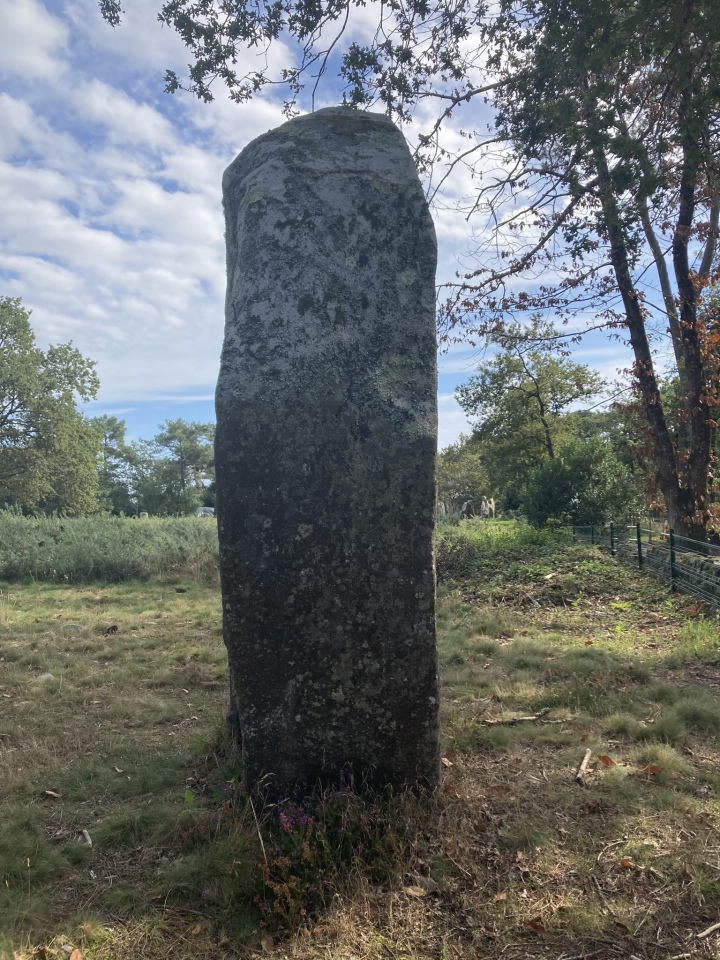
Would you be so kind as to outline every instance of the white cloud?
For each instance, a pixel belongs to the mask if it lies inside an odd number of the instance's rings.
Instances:
[[[0,93],[0,294],[22,296],[41,344],[71,340],[97,363],[102,385],[99,401],[130,407],[137,400],[189,401],[210,396],[217,373],[222,334],[225,269],[221,191],[222,171],[250,140],[283,122],[280,98],[262,98],[238,107],[218,85],[216,101],[206,105],[182,92],[169,99],[162,91],[162,73],[168,67],[184,73],[189,56],[175,31],[157,24],[158,0],[131,0],[122,25],[114,30],[102,21],[95,0],[65,0],[62,17],[53,15],[36,0],[1,0],[3,25],[0,35],[0,74],[9,79],[6,93]],[[440,248],[439,281],[452,280],[459,264],[457,254],[467,247],[464,223],[451,206],[474,190],[470,171],[461,167],[449,184],[445,207],[435,212]],[[440,396],[440,444],[445,447],[470,428],[452,394]],[[479,352],[455,347],[439,359],[440,372],[470,375],[479,358]],[[460,124],[470,129],[479,115],[470,108],[446,131],[444,144],[456,151],[469,142],[460,135]],[[355,9],[348,36],[368,40],[374,11]],[[293,63],[294,49],[279,43],[272,50],[274,70]],[[423,103],[417,121],[404,129],[411,140],[439,105]],[[338,101],[331,76],[322,96],[328,103]],[[251,50],[244,62],[252,66],[257,55]]]
[[[150,150],[160,150],[177,140],[172,125],[158,110],[147,104],[134,99],[126,93],[98,80],[93,80],[73,87],[68,93],[66,103],[85,124],[97,124],[106,135],[110,143],[121,144],[125,150],[140,146]]]
[[[14,75],[31,80],[56,80],[64,70],[64,64],[58,55],[65,51],[68,39],[68,30],[66,25],[54,16],[37,0],[0,0],[0,18],[3,26],[0,32],[0,75],[9,76]]]
[[[282,112],[282,101],[275,99],[254,99],[247,103],[239,105],[231,101],[218,90],[214,101],[210,103],[203,103],[188,94],[176,94],[181,109],[188,122],[197,130],[204,133],[212,145],[213,150],[226,156],[228,164],[244,146],[257,137],[283,123],[286,119]]]
[[[438,450],[442,450],[451,444],[456,442],[461,434],[468,435],[472,432],[472,428],[464,413],[458,404],[453,394],[439,394],[438,399]]]
[[[52,153],[56,165],[67,162],[71,157],[75,165],[79,158],[78,146],[71,136],[58,133],[45,118],[36,114],[29,103],[0,91],[0,125],[3,135],[0,139],[0,157],[14,160],[15,162],[28,165],[33,157],[46,157]]]
[[[160,24],[157,19],[160,4],[155,0],[135,0],[123,4],[122,22],[118,28],[111,28],[102,18],[96,0],[72,0],[65,5],[65,15],[72,26],[73,35],[87,47],[96,57],[103,55],[137,72],[141,72],[154,82],[158,91],[162,90],[162,79],[165,69],[183,69],[189,58],[183,43],[176,31]]]
[[[151,4],[130,4],[129,22],[115,32],[100,21],[96,6],[81,2],[66,7],[73,29],[72,62],[47,94],[29,86],[16,97],[0,93],[0,121],[6,134],[0,145],[0,206],[0,271],[4,276],[2,292],[23,297],[41,343],[71,340],[97,363],[102,383],[101,400],[179,396],[188,387],[210,387],[216,378],[222,334],[225,274],[221,187],[222,171],[247,141],[283,121],[278,105],[259,100],[242,109],[224,100],[205,106],[182,94],[173,102],[160,93],[153,103],[144,99],[148,88],[126,79],[88,76],[88,65],[105,50],[123,66],[149,73],[171,46],[143,50],[143,37],[161,30],[150,17]],[[58,20],[38,14],[38,23],[54,26],[55,47],[68,33]]]

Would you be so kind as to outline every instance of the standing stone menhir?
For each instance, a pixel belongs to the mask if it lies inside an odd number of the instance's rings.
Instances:
[[[405,138],[391,121],[376,114],[335,107],[293,120],[247,145],[224,176],[228,278],[225,337],[217,393],[216,471],[224,625],[231,675],[231,722],[239,723],[248,785],[270,774],[278,787],[336,780],[345,767],[377,786],[438,782],[438,720],[433,551],[436,437],[435,234]]]

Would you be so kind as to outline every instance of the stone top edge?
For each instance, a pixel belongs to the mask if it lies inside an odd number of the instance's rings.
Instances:
[[[252,156],[259,157],[265,153],[267,161],[285,145],[289,145],[298,135],[307,147],[315,138],[312,126],[317,127],[317,140],[324,139],[327,132],[327,123],[335,119],[340,120],[350,136],[356,131],[374,129],[377,133],[370,135],[371,140],[379,137],[385,148],[385,165],[389,163],[389,168],[383,172],[392,180],[415,179],[415,169],[405,137],[397,125],[386,115],[343,106],[325,108],[293,118],[253,139],[245,146],[224,171],[223,180],[238,173],[247,161],[253,166]],[[339,143],[333,166],[338,172],[349,162],[347,144]],[[408,169],[403,177],[402,167],[407,165]],[[373,173],[382,175],[381,170],[377,169]],[[395,154],[391,162],[389,154]],[[296,152],[295,159],[300,159]]]
[[[338,105],[339,106],[322,108],[313,112],[300,115],[289,120],[288,123],[293,123],[332,114],[345,116],[349,119],[351,116],[359,118],[364,118],[362,122],[372,119],[390,125],[399,129],[395,123],[385,114],[374,111],[363,110],[348,106]]]

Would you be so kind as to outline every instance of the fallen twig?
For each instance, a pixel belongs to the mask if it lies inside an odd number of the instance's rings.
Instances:
[[[590,749],[587,749],[583,759],[574,778],[576,783],[584,787],[584,777],[587,772],[590,759],[592,753]]]
[[[591,878],[592,879],[596,888],[600,898],[605,908],[615,920],[615,914],[612,908],[608,902],[604,893],[596,877],[593,874]]]
[[[626,843],[628,839],[628,834],[617,840],[611,842],[604,847],[603,848],[598,855],[596,860],[596,864],[599,864],[600,860],[605,852],[613,847]]]
[[[697,934],[697,939],[702,939],[706,937],[720,928],[720,922],[718,922],[701,932]]]
[[[596,956],[602,951],[598,951],[586,952],[570,956],[563,954],[558,957],[558,960],[588,960],[592,957]]]
[[[653,903],[648,909],[646,913],[640,922],[632,933],[633,938],[637,937],[639,931],[643,925],[648,919],[655,908],[655,906]]]
[[[547,707],[542,709],[534,715],[495,719],[483,719],[482,722],[488,725],[514,725],[518,723],[536,721],[550,712],[550,708]],[[542,721],[545,722],[558,722],[556,721]]]

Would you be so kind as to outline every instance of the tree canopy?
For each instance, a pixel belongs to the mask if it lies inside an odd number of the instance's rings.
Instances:
[[[0,297],[0,506],[12,506],[29,513],[53,513],[83,515],[99,511],[130,515],[146,512],[161,515],[184,515],[194,513],[199,505],[214,503],[213,425],[177,420],[166,421],[154,439],[126,442],[126,422],[106,414],[88,420],[76,407],[76,402],[94,399],[100,386],[94,364],[69,343],[39,349],[30,322],[30,315],[18,298]]]
[[[505,30],[493,33],[490,63],[507,77],[495,96],[497,130],[512,147],[514,171],[502,179],[506,197],[525,200],[520,217],[517,205],[492,233],[504,241],[505,269],[480,267],[472,273],[448,317],[450,327],[470,312],[478,329],[499,321],[508,310],[546,308],[566,315],[590,305],[597,319],[615,329],[624,327],[633,354],[632,379],[644,417],[655,468],[671,525],[684,534],[703,538],[709,517],[715,423],[712,415],[717,396],[717,334],[703,316],[702,293],[715,271],[720,203],[720,22],[704,0],[611,0],[525,0],[521,3],[504,3]],[[680,388],[679,427],[674,434],[663,404],[653,344],[667,324]],[[508,277],[544,271],[553,278],[526,290],[506,289]],[[497,213],[497,185],[480,189],[481,204]],[[664,317],[660,330],[654,329],[654,318]]]
[[[633,410],[616,406],[600,411],[594,401],[606,386],[597,372],[552,350],[558,331],[536,316],[527,327],[517,325],[491,337],[496,352],[478,366],[478,372],[455,392],[462,407],[474,423],[473,434],[440,455],[440,475],[445,479],[451,476],[450,465],[472,463],[483,478],[483,493],[497,496],[501,510],[520,510],[533,524],[542,525],[549,519],[582,524],[601,523],[609,519],[635,519],[640,515],[643,473],[636,449],[628,443],[628,432],[633,432]]]
[[[137,511],[137,504],[132,493],[132,465],[134,459],[132,449],[126,442],[126,423],[114,416],[102,415],[90,421],[100,440],[98,463],[99,491],[99,502],[100,508],[115,514],[134,515]]]
[[[556,354],[549,345],[556,333],[551,325],[535,317],[528,329],[516,324],[504,333],[493,337],[497,352],[488,360],[479,365],[478,372],[456,391],[457,400],[474,425],[473,437],[482,450],[480,457],[489,477],[493,491],[499,493],[509,486],[517,488],[523,484],[530,470],[555,457],[559,447],[573,435],[567,413],[570,407],[598,395],[604,385],[599,375],[588,367]]]
[[[467,437],[461,436],[458,441],[442,450],[438,455],[437,478],[437,500],[452,513],[458,513],[464,502],[471,500],[474,506],[474,511],[478,511],[483,496],[489,496],[491,489],[487,472],[483,463],[483,458],[477,444]]]
[[[126,423],[111,415],[93,418],[92,425],[102,438],[99,471],[102,508],[117,514],[136,515],[143,512],[158,516],[180,516],[194,513],[200,505],[214,505],[213,439],[214,424],[190,423],[180,418],[165,422],[156,437],[126,442]]]
[[[542,527],[549,519],[581,525],[602,524],[614,519],[626,522],[637,521],[642,513],[638,484],[627,466],[618,458],[612,444],[598,436],[583,441],[574,439],[566,444],[555,458],[546,460],[532,470],[526,479],[522,496],[523,513],[532,524]]]
[[[133,490],[140,509],[156,515],[182,515],[195,512],[200,505],[214,503],[214,452],[213,447],[214,425],[176,419],[164,423],[160,432],[150,441],[139,441],[131,445],[130,456]]]
[[[193,57],[186,80],[168,72],[165,83],[170,91],[185,87],[206,101],[217,79],[239,103],[266,90],[284,90],[289,113],[335,68],[345,102],[359,107],[380,103],[394,118],[424,117],[425,128],[417,134],[417,160],[436,199],[450,177],[459,172],[472,184],[461,204],[472,236],[469,256],[441,313],[441,337],[479,342],[525,311],[551,313],[573,322],[572,334],[603,326],[626,342],[630,352],[629,371],[669,520],[678,532],[703,539],[709,518],[718,376],[718,329],[703,312],[703,290],[718,274],[717,241],[720,216],[720,22],[714,0],[539,0],[366,2],[361,0],[203,0],[165,0],[159,19],[177,29]],[[657,350],[666,341],[679,386],[678,423],[675,429],[663,404]],[[292,67],[266,56],[261,66],[243,73],[244,54],[281,43],[297,53]],[[101,0],[102,13],[111,24],[120,23],[120,0]],[[353,13],[363,6],[365,41],[352,32]],[[376,11],[375,29],[367,34],[369,11]]]
[[[88,422],[75,408],[75,399],[88,400],[95,396],[99,385],[94,363],[86,358],[70,343],[51,346],[45,351],[37,347],[27,312],[18,298],[0,297],[0,496],[1,500],[32,510],[55,510],[70,514],[82,514],[94,510],[97,500],[97,436]]]

